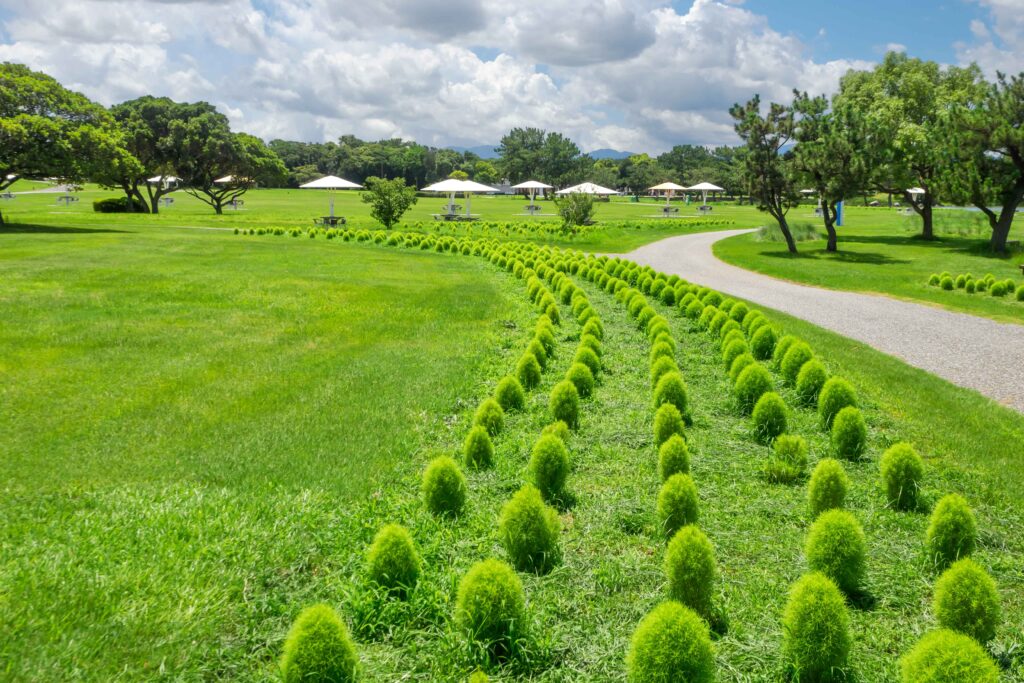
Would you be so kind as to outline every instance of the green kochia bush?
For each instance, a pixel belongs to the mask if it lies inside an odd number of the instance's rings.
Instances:
[[[501,656],[507,653],[515,641],[522,636],[525,613],[525,602],[521,581],[513,569],[506,564],[494,559],[487,559],[472,566],[460,582],[457,593],[455,611],[455,622],[459,630],[468,635],[470,639],[487,647],[493,654]]]
[[[521,385],[526,389],[532,389],[538,386],[541,380],[541,367],[533,353],[525,353],[521,358],[516,368],[516,376]]]
[[[509,411],[522,410],[525,406],[526,399],[525,392],[521,383],[516,377],[509,375],[501,379],[496,388],[495,395],[495,399],[500,407],[505,411]]]
[[[535,338],[531,341],[527,347],[526,352],[533,355],[535,358],[542,371],[547,367],[548,356],[541,342]]]
[[[999,668],[977,641],[965,635],[946,629],[941,629],[926,634],[910,652],[900,660],[901,683],[999,683]]]
[[[843,595],[829,578],[820,573],[810,573],[798,580],[791,590],[783,615],[783,649],[784,657],[795,681],[812,683],[845,680],[845,671],[851,646],[849,618]]]
[[[679,372],[668,372],[660,378],[653,392],[654,405],[656,408],[666,403],[674,405],[684,417],[688,414],[688,394],[686,386]]]
[[[941,289],[948,291],[952,291],[954,288],[954,281],[951,277],[947,276],[940,279],[940,285]]]
[[[775,346],[772,357],[774,366],[779,367],[785,355],[791,346],[799,341],[799,339],[792,335],[785,335],[780,339],[778,340]]]
[[[778,483],[786,483],[794,481],[803,475],[807,465],[808,451],[807,441],[797,435],[789,435],[783,434],[776,438],[773,445],[773,455],[763,469],[766,478],[770,481]]]
[[[801,400],[808,405],[816,403],[822,388],[828,379],[828,374],[824,366],[816,359],[812,359],[804,364],[797,376],[796,391]]]
[[[899,509],[906,510],[916,508],[918,503],[920,485],[923,478],[924,468],[922,460],[914,448],[909,444],[901,442],[892,446],[883,454],[880,465],[882,485],[890,504]]]
[[[688,474],[690,469],[689,451],[685,440],[679,434],[673,434],[659,447],[659,471],[663,482],[676,473]]]
[[[805,552],[811,570],[820,572],[832,579],[841,590],[849,595],[858,593],[863,584],[866,550],[866,539],[860,525],[852,514],[844,510],[832,509],[821,513],[810,528],[806,541]]]
[[[734,392],[741,410],[745,413],[750,413],[762,395],[774,389],[774,383],[768,370],[759,364],[747,366],[739,375],[734,388]]]
[[[679,372],[677,364],[672,358],[666,357],[660,357],[652,362],[650,372],[652,388],[656,386],[661,377],[670,372]]]
[[[529,480],[540,492],[546,500],[556,499],[563,494],[569,470],[569,456],[567,448],[561,438],[552,434],[547,434],[540,437],[533,447],[528,469]]]
[[[957,494],[948,494],[939,501],[932,513],[926,536],[926,545],[931,558],[938,566],[944,566],[973,553],[976,544],[977,524],[973,512],[964,498]]]
[[[667,547],[664,566],[669,585],[669,596],[693,610],[710,623],[712,619],[712,607],[717,571],[713,546],[705,534],[697,527],[691,524],[683,527],[675,533]]]
[[[818,399],[818,410],[822,425],[825,429],[830,429],[836,415],[843,408],[847,406],[857,406],[856,394],[852,386],[845,380],[839,377],[832,377],[827,380],[820,391]]]
[[[1001,618],[1000,598],[994,581],[979,565],[969,558],[956,561],[936,582],[933,604],[935,616],[942,627],[965,634],[984,644],[994,637]]]
[[[763,360],[771,357],[774,351],[777,339],[777,335],[772,327],[766,325],[761,327],[752,335],[750,345],[752,354],[756,359]]]
[[[581,363],[573,363],[567,372],[566,379],[574,384],[580,397],[585,398],[589,397],[594,391],[595,383],[594,376],[588,366]]]
[[[756,363],[756,361],[752,355],[748,353],[745,353],[735,358],[732,363],[729,369],[729,373],[730,381],[735,385],[739,376],[745,368]]]
[[[654,430],[655,444],[659,447],[673,435],[685,436],[683,417],[673,403],[663,403],[658,409],[655,414],[654,425]]]
[[[660,524],[667,538],[671,538],[679,529],[689,524],[696,524],[699,515],[697,490],[692,478],[686,474],[674,474],[665,481],[660,490],[657,499],[657,512]]]
[[[752,425],[756,438],[765,443],[769,443],[787,430],[788,423],[787,408],[781,396],[774,392],[766,392],[758,400],[752,412]]]
[[[579,425],[579,393],[575,385],[570,380],[564,380],[553,387],[549,401],[549,409],[554,419],[563,421],[572,429],[577,429]]]
[[[312,681],[328,683],[337,682],[346,683],[357,680],[359,672],[359,662],[357,653],[346,626],[333,609],[325,604],[317,604],[303,609],[293,624],[286,638],[280,663],[282,678],[285,683],[304,683]]]
[[[838,412],[833,421],[831,437],[832,445],[836,453],[840,457],[853,460],[858,458],[864,453],[867,443],[867,427],[860,410],[853,406],[847,406]]]
[[[674,601],[667,601],[654,608],[640,623],[633,635],[626,661],[628,683],[712,683],[715,679],[715,657],[708,626],[695,612]]]
[[[591,371],[596,378],[601,370],[601,362],[597,355],[591,349],[584,347],[579,347],[573,359],[573,363],[581,363],[587,366]]]
[[[813,518],[827,510],[843,507],[850,484],[849,478],[839,461],[831,458],[823,458],[817,464],[811,476],[808,487],[809,506]]]
[[[475,413],[473,422],[474,426],[481,426],[485,428],[490,436],[495,436],[500,433],[504,425],[504,411],[497,401],[489,397],[482,402]]]
[[[426,507],[432,514],[440,516],[458,516],[464,508],[468,489],[465,478],[455,461],[448,456],[441,456],[434,459],[427,465],[422,478],[421,490]]]
[[[799,372],[805,363],[813,358],[813,352],[807,343],[800,341],[791,345],[782,360],[780,366],[780,372],[786,384],[790,386],[794,385],[797,380]]]
[[[494,455],[494,448],[487,430],[481,426],[472,427],[465,440],[463,446],[464,461],[468,467],[476,469],[489,467],[493,465]]]
[[[416,585],[421,571],[421,560],[411,536],[405,528],[397,524],[388,524],[380,529],[368,551],[367,560],[367,572],[369,580],[393,593],[404,595]]]
[[[535,338],[542,346],[547,357],[552,357],[554,354],[556,346],[556,341],[553,335],[549,329],[541,328],[535,331]]]
[[[722,359],[724,364],[727,369],[731,366],[733,360],[739,356],[749,352],[750,350],[746,342],[740,339],[735,339],[727,344],[724,348],[722,354]]]
[[[513,565],[519,570],[540,573],[545,573],[558,563],[560,556],[558,544],[561,526],[557,513],[543,502],[541,494],[536,487],[528,484],[523,487],[503,506],[499,519],[499,538]]]

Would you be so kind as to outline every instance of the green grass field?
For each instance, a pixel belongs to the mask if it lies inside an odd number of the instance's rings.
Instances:
[[[930,274],[948,271],[953,274],[972,273],[978,278],[990,272],[998,279],[1010,278],[1024,285],[1019,264],[1024,263],[1024,253],[1019,248],[1008,256],[992,256],[987,249],[987,231],[980,224],[981,214],[957,210],[936,210],[938,240],[926,241],[917,238],[919,218],[899,215],[896,211],[882,208],[850,208],[848,212],[848,226],[839,229],[839,252],[826,253],[824,240],[801,242],[798,256],[790,256],[782,243],[758,241],[754,235],[738,236],[715,244],[714,254],[729,263],[784,279],[835,289],[872,292],[923,302],[1007,322],[1024,322],[1024,303],[1014,301],[1012,296],[998,298],[982,293],[968,294],[961,290],[949,292],[927,284]],[[1024,218],[1017,219],[1010,237],[1011,241],[1024,239]],[[810,211],[794,208],[792,221],[811,222]]]

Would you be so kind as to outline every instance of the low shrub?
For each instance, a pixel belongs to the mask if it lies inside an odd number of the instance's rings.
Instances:
[[[678,435],[685,438],[684,422],[681,414],[674,404],[670,403],[664,403],[656,410],[653,429],[655,440],[655,444],[659,447],[673,435]]]
[[[952,291],[954,288],[954,281],[951,277],[947,276],[940,279],[940,288],[947,291]]]
[[[433,514],[439,516],[458,516],[464,508],[468,490],[467,484],[463,474],[454,460],[446,456],[441,456],[432,460],[424,470],[421,486],[421,492],[427,509]]]
[[[521,571],[545,573],[558,563],[560,556],[558,543],[561,530],[560,520],[555,510],[544,503],[540,491],[532,485],[526,484],[502,508],[498,523],[500,540],[514,567]]]
[[[793,344],[794,344],[800,340],[792,335],[783,335],[777,342],[773,351],[772,359],[774,367],[779,367],[785,355]]]
[[[989,281],[985,279],[981,279],[976,281],[976,292],[984,292],[988,291],[990,285]]]
[[[564,380],[553,387],[549,401],[549,409],[555,421],[563,421],[571,429],[576,430],[579,425],[579,404],[580,400],[578,391],[573,383],[568,380]]]
[[[882,485],[888,500],[896,509],[909,510],[917,507],[920,486],[924,471],[923,461],[911,444],[901,442],[890,447],[882,456],[880,467]]]
[[[938,274],[932,274],[928,280],[928,284],[932,286],[938,286],[940,279]]]
[[[595,385],[594,377],[590,369],[585,365],[581,363],[575,363],[571,365],[566,374],[566,379],[574,384],[580,397],[586,398],[592,395]]]
[[[459,583],[455,608],[455,621],[457,628],[468,636],[471,640],[484,645],[492,653],[500,656],[508,653],[513,643],[522,635],[525,614],[525,602],[521,581],[513,569],[506,564],[495,559],[487,559],[472,566]]]
[[[473,426],[465,439],[463,446],[464,461],[468,467],[476,469],[492,467],[494,458],[494,448],[488,431],[482,426]]]
[[[474,416],[473,423],[474,426],[481,426],[485,428],[490,436],[495,436],[499,434],[503,428],[504,424],[504,411],[497,401],[491,397],[483,401],[478,408]]]
[[[670,372],[663,375],[659,380],[653,392],[654,407],[657,408],[666,403],[670,403],[676,407],[681,415],[685,416],[688,412],[688,393],[686,385],[679,372]]]
[[[849,406],[857,406],[857,396],[851,384],[841,377],[830,377],[823,385],[818,397],[818,411],[822,426],[830,430],[835,417],[842,408]]]
[[[967,279],[963,273],[955,277],[954,284],[956,289],[962,289],[966,286]]]
[[[783,631],[783,654],[794,681],[813,683],[846,680],[845,672],[851,647],[850,621],[843,595],[831,580],[821,573],[809,573],[798,580],[792,588],[782,617]]]
[[[633,634],[626,660],[627,678],[630,683],[712,683],[715,679],[715,655],[707,624],[693,611],[674,601],[666,601],[656,607],[644,617]]]
[[[603,340],[604,336],[604,329],[599,319],[595,318],[590,318],[584,325],[581,331],[581,335],[591,335],[595,337],[599,340]]]
[[[846,496],[850,486],[850,481],[840,462],[831,458],[823,458],[818,463],[812,473],[808,487],[809,506],[812,517],[816,517],[825,511],[832,509],[838,509],[844,506]]]
[[[930,557],[937,566],[946,566],[964,557],[971,555],[975,549],[977,533],[977,524],[974,514],[966,500],[958,494],[948,494],[941,499],[934,508],[926,534],[926,545]]]
[[[699,528],[692,524],[683,527],[674,534],[667,547],[664,564],[664,570],[668,581],[669,597],[681,603],[695,612],[710,623],[713,618],[712,610],[717,572],[714,549],[709,539]]]
[[[101,213],[148,213],[148,208],[143,202],[133,197],[130,205],[127,196],[117,197],[94,200],[92,205],[94,212]]]
[[[356,681],[359,676],[359,658],[347,628],[334,609],[325,604],[316,604],[302,610],[291,627],[284,643],[280,667],[284,683],[304,683],[308,681],[336,681],[342,683]]]
[[[721,346],[723,352],[733,341],[738,340],[746,343],[746,338],[742,331],[734,328],[730,330],[722,337]]]
[[[657,513],[661,527],[667,538],[671,538],[678,530],[687,525],[696,523],[699,515],[697,489],[693,480],[688,474],[677,473],[672,475],[663,483],[657,498]]]
[[[590,350],[599,358],[603,355],[603,349],[600,341],[594,336],[590,334],[583,334],[580,339],[579,344],[579,348],[586,348]]]
[[[734,359],[729,369],[729,377],[731,382],[735,386],[739,376],[745,368],[756,363],[756,361],[752,355],[748,353],[739,355]]]
[[[684,312],[685,316],[689,319],[696,320],[703,316],[702,315],[706,307],[704,303],[699,300],[695,300],[688,304]]]
[[[999,683],[1000,677],[999,668],[980,644],[968,636],[946,629],[940,629],[927,634],[900,661],[901,683]]]
[[[750,326],[756,319],[764,317],[762,312],[753,308],[746,314],[741,322],[741,328],[750,335]]]
[[[787,351],[780,364],[780,372],[786,385],[791,386],[795,385],[799,372],[805,363],[813,358],[813,352],[807,343],[799,341],[792,344]]]
[[[546,358],[553,357],[556,347],[556,341],[554,336],[550,330],[545,328],[540,328],[535,331],[535,339],[540,343],[544,350]]]
[[[808,448],[806,441],[798,435],[792,435],[782,434],[775,439],[773,446],[773,454],[762,470],[768,480],[774,483],[788,483],[794,481],[803,476],[807,466]]]
[[[708,331],[713,334],[717,335],[720,331],[722,327],[729,319],[728,314],[720,309],[710,321],[708,327]]]
[[[495,399],[500,407],[505,411],[514,411],[521,410],[525,407],[526,399],[525,392],[521,383],[516,377],[509,375],[500,380],[495,391]]]
[[[679,434],[673,434],[659,446],[658,460],[659,472],[663,482],[676,473],[688,474],[690,469],[689,449],[686,442]]]
[[[989,294],[994,297],[1002,297],[1007,295],[1007,289],[1004,282],[995,282],[990,285],[989,290]]]
[[[867,427],[861,411],[853,406],[847,406],[837,413],[833,422],[831,434],[831,443],[838,457],[852,460],[860,458],[866,449],[867,441]]]
[[[725,339],[732,333],[736,333],[739,334],[741,338],[745,340],[739,323],[729,318],[721,327],[718,331],[719,338],[721,339],[720,345],[723,349],[726,345]]]
[[[579,347],[576,352],[572,362],[575,363],[580,363],[587,366],[595,377],[601,372],[601,362],[597,355],[591,349],[584,347]]]
[[[831,579],[839,589],[848,595],[856,594],[862,587],[865,567],[866,541],[862,528],[853,515],[845,510],[831,509],[821,513],[813,523],[808,533],[805,545],[805,552],[810,570],[820,572]]]
[[[774,390],[774,383],[768,370],[760,364],[752,364],[741,371],[735,384],[734,392],[740,408],[745,413],[750,413],[762,395]]]
[[[732,361],[739,356],[750,352],[750,349],[745,341],[737,339],[732,341],[723,349],[722,356],[723,363],[727,369],[731,367]]]
[[[763,443],[770,443],[777,437],[786,432],[788,425],[787,408],[785,402],[777,393],[770,391],[763,394],[758,400],[752,412],[752,426],[756,438]]]
[[[1001,618],[1000,598],[995,583],[988,573],[969,557],[955,562],[936,581],[933,603],[933,609],[940,626],[969,636],[982,644],[988,643],[994,637]]]
[[[706,305],[714,306],[717,307],[723,301],[723,297],[720,293],[713,291],[708,291],[702,298]]]
[[[663,356],[656,359],[651,365],[650,375],[652,388],[656,386],[661,377],[670,372],[679,372],[678,366],[672,358]]]
[[[1024,302],[1024,283],[1016,288],[1015,295],[1015,300],[1018,302]]]
[[[777,340],[777,336],[775,330],[770,326],[766,325],[761,327],[751,336],[750,347],[752,355],[757,359],[762,360],[770,358],[774,352]]]
[[[563,443],[567,443],[571,435],[569,428],[565,422],[559,420],[545,426],[540,434],[545,435],[552,435],[561,439]]]
[[[663,341],[658,341],[652,345],[649,355],[649,360],[652,363],[661,358],[669,358],[674,360],[675,356],[675,349],[669,344]]]
[[[541,367],[534,354],[527,352],[521,357],[517,365],[515,373],[518,380],[524,389],[528,390],[535,388],[540,384],[541,378]]]
[[[730,318],[738,323],[741,323],[749,311],[749,307],[744,302],[737,302],[729,311]]]
[[[821,362],[816,359],[810,359],[801,369],[797,376],[796,391],[802,402],[809,405],[816,403],[822,388],[828,379],[828,374]]]
[[[570,467],[568,451],[562,439],[552,434],[542,435],[533,446],[528,469],[528,478],[546,500],[555,500],[563,494]]]
[[[527,346],[526,352],[534,356],[537,363],[540,367],[542,371],[546,369],[548,360],[548,356],[541,342],[535,338]]]
[[[411,536],[405,528],[397,524],[387,524],[378,531],[367,553],[367,575],[370,581],[392,593],[403,595],[415,587],[421,572],[421,559]]]
[[[718,308],[707,304],[701,313],[697,321],[697,324],[700,329],[705,330],[709,329],[712,321],[720,312]]]

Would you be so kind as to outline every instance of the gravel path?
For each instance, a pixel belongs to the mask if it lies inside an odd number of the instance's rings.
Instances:
[[[786,313],[862,342],[963,387],[973,389],[1017,411],[1024,412],[1024,327],[878,295],[830,290],[788,282],[726,264],[712,254],[712,244],[749,230],[733,230],[671,237],[642,247],[626,255],[631,259],[659,270]]]

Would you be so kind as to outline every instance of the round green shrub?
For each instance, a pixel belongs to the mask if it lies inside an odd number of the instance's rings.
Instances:
[[[818,463],[812,473],[808,487],[808,493],[809,505],[812,517],[816,517],[826,510],[842,508],[850,485],[850,481],[840,462],[831,458],[823,458]]]
[[[595,337],[599,340],[603,340],[604,334],[603,326],[598,318],[590,318],[584,325],[581,331],[581,335],[591,335]]]
[[[786,432],[788,425],[788,412],[785,402],[777,393],[769,391],[763,394],[758,400],[752,412],[751,420],[754,433],[757,439],[764,443],[770,443],[777,437]]]
[[[729,318],[721,327],[718,331],[719,336],[722,341],[720,345],[723,349],[726,345],[725,339],[732,333],[738,333],[745,341],[740,324]]]
[[[729,375],[731,383],[735,386],[739,376],[745,368],[756,363],[756,361],[752,355],[748,353],[744,353],[734,359],[729,369]]]
[[[553,387],[549,401],[549,409],[555,421],[561,420],[574,430],[579,427],[579,393],[574,384],[568,380],[564,380]]]
[[[828,379],[828,374],[821,362],[816,359],[812,359],[804,364],[797,376],[796,391],[801,401],[806,404],[812,404],[816,403],[822,388]]]
[[[772,359],[774,367],[779,367],[785,355],[793,344],[794,344],[800,340],[792,335],[783,335],[777,342],[773,351]]]
[[[544,350],[546,357],[552,357],[556,348],[556,342],[555,338],[550,330],[543,328],[535,330],[535,339],[540,343]]]
[[[690,470],[689,450],[685,440],[679,434],[673,434],[660,445],[658,455],[659,471],[663,482],[676,473],[688,474]]]
[[[674,359],[675,355],[675,351],[670,344],[662,341],[659,341],[652,345],[649,358],[652,363],[660,358],[667,358]]]
[[[735,299],[731,298],[725,298],[718,306],[722,311],[728,314],[737,303]]]
[[[525,392],[521,383],[516,377],[509,375],[501,379],[496,388],[495,395],[495,399],[500,407],[505,411],[511,411],[522,410],[525,406],[526,401]]]
[[[1024,283],[1016,288],[1015,295],[1014,299],[1018,302],[1024,302]]]
[[[405,528],[397,524],[387,524],[378,531],[368,551],[367,558],[367,574],[370,581],[391,592],[405,594],[416,585],[421,571],[421,560],[411,536]]]
[[[528,478],[546,500],[554,500],[563,494],[569,471],[569,456],[568,451],[562,439],[552,434],[542,435],[534,445],[528,467]]]
[[[990,281],[986,279],[976,280],[976,292],[987,292],[990,285]]]
[[[856,519],[851,513],[840,509],[831,509],[821,513],[813,523],[808,533],[805,546],[805,553],[811,570],[820,572],[827,576],[847,595],[856,594],[862,587],[865,567],[866,541],[864,533]]]
[[[562,440],[563,444],[567,442],[571,435],[571,433],[567,425],[564,421],[558,420],[544,427],[541,433],[543,435],[547,435],[549,434],[557,437]]]
[[[756,319],[764,317],[760,310],[752,309],[746,314],[741,322],[741,326],[744,331],[748,332],[751,325]]]
[[[883,454],[880,465],[882,485],[890,504],[899,509],[906,510],[915,508],[918,503],[919,491],[924,472],[924,467],[922,459],[910,444],[902,442],[892,446]]]
[[[500,655],[506,653],[514,640],[522,633],[525,614],[525,602],[521,581],[513,569],[506,564],[495,559],[487,559],[472,566],[460,582],[457,593],[455,609],[455,621],[457,628],[474,641],[484,644],[490,650]]]
[[[494,455],[494,449],[490,436],[484,427],[478,425],[471,428],[464,442],[463,449],[464,461],[468,467],[476,469],[489,467],[493,465]]]
[[[456,516],[460,514],[465,505],[468,489],[465,477],[454,460],[446,456],[439,456],[431,461],[424,470],[421,486],[421,490],[425,505],[432,514],[439,516]]]
[[[648,322],[647,331],[648,339],[652,341],[660,335],[665,334],[671,336],[671,331],[666,319],[661,316],[656,316]]]
[[[671,538],[678,530],[687,525],[696,523],[699,515],[697,489],[693,480],[688,474],[677,473],[672,475],[663,483],[657,498],[657,513],[661,527],[667,538]]]
[[[730,368],[733,360],[739,356],[748,353],[750,350],[746,342],[739,339],[735,339],[728,344],[723,350],[722,355],[723,362],[726,368]]]
[[[954,288],[954,281],[951,277],[947,276],[940,279],[940,284],[941,289],[948,291],[952,291]]]
[[[721,312],[717,307],[708,305],[702,311],[697,321],[697,324],[700,329],[705,330],[709,329],[711,322]]]
[[[813,358],[813,352],[808,344],[798,341],[791,345],[787,351],[780,364],[780,371],[785,383],[789,386],[793,386],[796,382],[800,370],[805,363]]]
[[[995,583],[988,573],[969,557],[955,562],[936,581],[933,603],[933,609],[940,626],[967,635],[984,644],[993,639],[1001,619],[1000,599]]]
[[[718,334],[722,327],[729,319],[728,314],[720,309],[710,321],[707,330],[713,334]]]
[[[1006,296],[1007,292],[1006,285],[1002,282],[995,282],[990,285],[989,290],[989,294],[994,297],[1001,297]]]
[[[763,315],[759,314],[753,318],[746,328],[747,335],[751,338],[763,327],[770,326],[769,321]]]
[[[548,356],[542,344],[538,339],[534,338],[527,347],[526,352],[533,355],[535,358],[542,371],[547,367]]]
[[[977,533],[977,524],[974,514],[966,500],[958,494],[948,494],[941,499],[934,508],[926,534],[926,545],[931,558],[938,566],[945,566],[972,554],[975,548]]]
[[[794,481],[804,474],[807,465],[808,447],[805,439],[797,435],[782,434],[775,439],[773,446],[773,455],[764,468],[764,473],[770,481],[778,483],[786,483]]]
[[[473,422],[474,426],[482,426],[487,430],[489,435],[493,437],[500,433],[504,425],[504,411],[497,401],[492,398],[488,398],[483,401],[478,408],[474,416]]]
[[[662,330],[656,334],[652,340],[652,346],[659,344],[664,344],[670,346],[672,353],[670,354],[674,357],[677,350],[677,344],[670,332]]]
[[[756,359],[763,360],[770,358],[774,352],[777,340],[777,334],[771,326],[766,325],[761,327],[755,332],[751,338],[750,345],[751,353]]]
[[[601,362],[597,355],[591,349],[584,347],[579,347],[577,350],[572,362],[575,363],[581,363],[589,368],[595,377],[601,372]]]
[[[541,380],[541,367],[534,354],[527,352],[521,357],[516,368],[516,376],[521,385],[526,389],[532,389],[538,386]]]
[[[1007,293],[1011,294],[1015,292],[1016,284],[1012,278],[1008,278],[1002,281]]]
[[[657,382],[666,374],[672,372],[680,372],[676,363],[671,357],[662,356],[652,361],[650,373],[652,387],[657,386]]]
[[[688,394],[686,385],[679,372],[668,372],[660,378],[653,392],[654,407],[656,408],[666,403],[670,403],[676,407],[681,415],[685,416],[688,411]]]
[[[928,280],[928,284],[932,286],[938,286],[940,279],[938,274],[932,274]]]
[[[846,380],[839,377],[831,377],[823,384],[818,397],[818,411],[822,426],[826,429],[830,429],[835,417],[842,408],[849,406],[857,406],[857,398],[853,387]]]
[[[585,365],[581,363],[573,363],[567,372],[566,379],[574,384],[580,397],[585,398],[589,397],[593,392],[595,384],[594,376],[589,368]]]
[[[750,309],[744,302],[737,302],[729,311],[730,318],[738,323],[742,322]]]
[[[783,655],[792,674],[792,680],[802,682],[820,682],[845,680],[844,670],[847,666],[851,646],[850,621],[843,595],[833,582],[822,573],[809,573],[800,578],[792,588],[782,617],[783,631]]]
[[[847,406],[838,412],[834,419],[831,434],[831,440],[833,448],[839,457],[852,460],[860,458],[866,449],[867,441],[867,427],[861,411],[853,406]]]
[[[293,624],[285,640],[280,665],[283,682],[288,683],[304,683],[314,681],[347,683],[358,680],[359,670],[358,655],[347,628],[334,609],[325,604],[316,604],[302,610]]]
[[[967,278],[962,273],[955,278],[954,283],[956,289],[962,289],[966,286]]]
[[[703,312],[706,308],[704,303],[699,300],[695,300],[688,304],[684,312],[685,316],[689,319],[696,320],[702,317]]]
[[[734,388],[734,392],[741,410],[745,413],[750,413],[763,394],[774,390],[774,385],[771,375],[767,369],[759,364],[753,364],[743,369],[737,378]]]
[[[900,661],[901,683],[1000,683],[999,668],[980,644],[968,636],[946,629],[940,629],[927,634]]]
[[[518,570],[545,574],[560,561],[560,552],[558,544],[561,526],[557,513],[543,501],[541,494],[534,486],[527,484],[520,489],[503,507],[499,517],[499,538],[513,565]]]
[[[628,683],[712,683],[715,679],[715,657],[708,626],[695,612],[674,601],[666,601],[655,608],[643,618],[633,635],[626,661]]]
[[[746,342],[746,338],[742,331],[738,329],[731,329],[722,338],[721,347],[723,351],[735,340]]]
[[[717,307],[723,301],[723,297],[720,293],[713,291],[708,291],[702,298],[705,304]]]
[[[657,315],[655,310],[649,306],[644,306],[641,310],[637,317],[637,324],[640,329],[646,329],[649,322]]]
[[[603,351],[601,343],[596,337],[590,334],[583,334],[580,339],[579,344],[579,348],[586,348],[592,351],[599,358],[603,355]]]
[[[976,292],[976,283],[972,280],[966,281],[965,288],[964,288],[966,293],[972,294]]]
[[[678,435],[685,438],[684,423],[681,413],[673,403],[662,403],[655,413],[654,428],[655,445],[659,447],[673,435]]]
[[[669,306],[673,306],[675,304],[676,300],[675,290],[669,287],[664,287],[666,288],[662,289],[659,296],[663,303]]]
[[[709,539],[699,528],[692,524],[683,527],[674,534],[667,547],[664,566],[669,586],[669,597],[687,606],[710,623],[712,617],[713,599],[717,574],[714,549]]]

